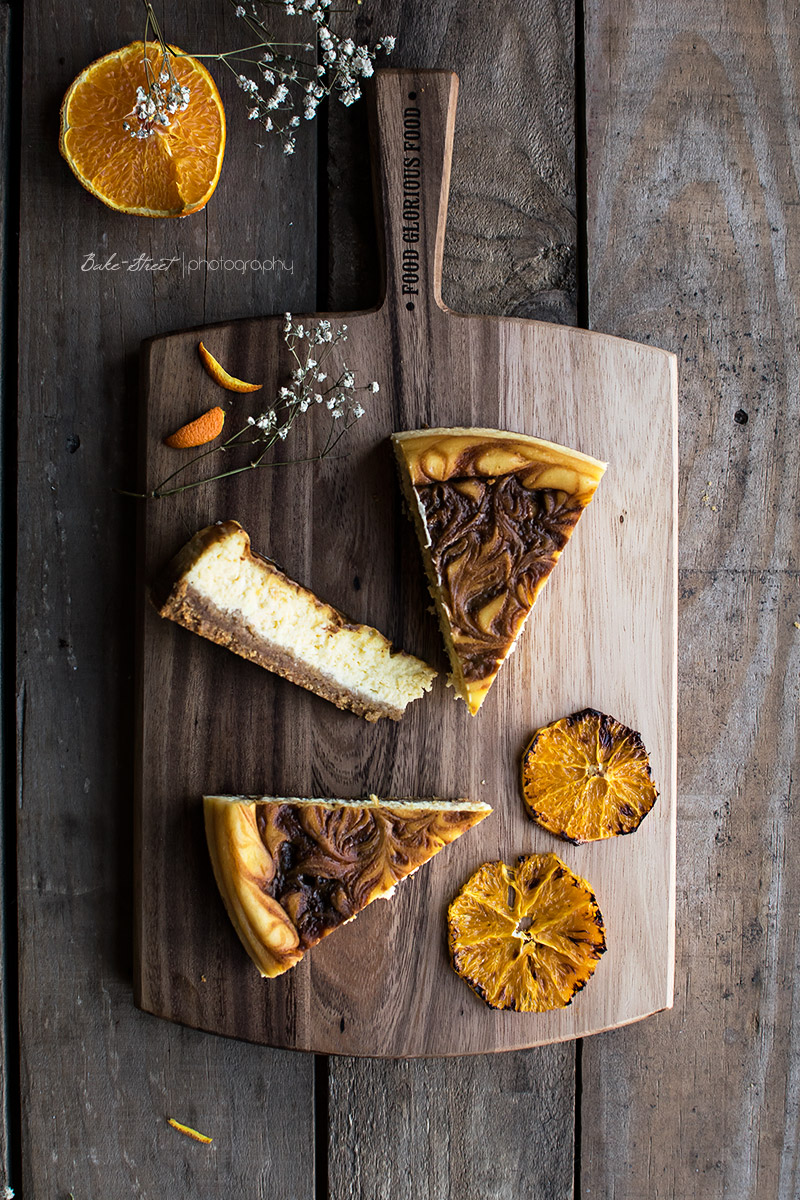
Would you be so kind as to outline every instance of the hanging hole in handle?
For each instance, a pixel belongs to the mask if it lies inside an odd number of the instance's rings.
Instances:
[[[407,302],[406,306],[407,310],[412,311],[416,308],[413,302]]]
[[[417,93],[414,91],[408,93],[408,99],[413,100],[417,99]]]

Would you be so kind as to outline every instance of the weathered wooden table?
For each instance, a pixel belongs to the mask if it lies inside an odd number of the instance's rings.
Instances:
[[[453,67],[461,78],[445,271],[445,299],[453,308],[574,322],[667,347],[681,355],[681,583],[677,974],[674,1010],[582,1043],[474,1059],[401,1062],[315,1058],[218,1039],[144,1016],[131,1005],[134,506],[112,490],[134,480],[139,340],[170,329],[256,313],[365,307],[378,292],[363,108],[337,109],[303,131],[294,159],[254,147],[237,90],[221,80],[230,119],[229,154],[217,194],[203,214],[182,222],[151,222],[114,215],[83,193],[57,155],[57,110],[66,85],[90,59],[141,35],[140,6],[30,3],[1,5],[3,187],[5,513],[13,507],[14,395],[18,389],[17,789],[9,721],[5,727],[3,1160],[7,1179],[26,1200],[218,1199],[345,1200],[556,1198],[791,1200],[800,1194],[796,996],[800,875],[792,853],[800,619],[798,528],[800,13],[792,2],[654,0],[365,2],[355,30],[397,33],[396,65]],[[232,45],[237,31],[222,3],[163,5],[169,37],[191,51]],[[171,271],[83,271],[88,257],[181,259]],[[171,1115],[214,1135],[210,1148],[186,1140],[165,1124]],[[268,271],[214,269],[218,259],[259,258]],[[9,514],[4,538],[9,586],[16,542]],[[12,658],[10,617],[1,644]]]

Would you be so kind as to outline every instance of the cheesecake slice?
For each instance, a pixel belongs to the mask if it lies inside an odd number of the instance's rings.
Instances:
[[[388,639],[376,629],[353,621],[284,574],[276,565],[251,549],[249,534],[235,521],[226,521],[201,529],[171,562],[152,592],[160,614],[332,702],[373,722],[383,717],[399,720],[407,705],[428,691],[437,673],[416,657],[394,649]]]
[[[205,827],[214,874],[229,916],[247,952],[264,977],[275,977],[290,969],[324,937],[352,919],[376,898],[390,898],[399,883],[493,811],[488,805],[463,799],[445,800],[376,799],[332,800],[236,796],[205,796],[204,801]]]
[[[477,713],[503,662],[512,649],[538,595],[601,480],[606,464],[576,451],[523,434],[476,428],[438,428],[394,434],[392,439],[405,498],[418,535],[429,585],[452,667],[450,681],[473,715]]]

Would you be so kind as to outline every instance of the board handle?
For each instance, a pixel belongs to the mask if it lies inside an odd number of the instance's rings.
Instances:
[[[384,302],[399,313],[418,314],[435,305],[443,309],[441,294],[442,265],[459,77],[449,70],[390,70],[376,71],[371,118],[373,161],[379,232],[383,226],[383,268]]]

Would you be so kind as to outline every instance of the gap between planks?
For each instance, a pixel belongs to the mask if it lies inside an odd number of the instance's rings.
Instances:
[[[21,1175],[19,1006],[18,995],[16,830],[17,796],[21,784],[16,777],[25,723],[20,722],[20,747],[15,750],[17,699],[15,695],[15,672],[7,666],[15,661],[15,595],[16,549],[15,524],[8,516],[15,511],[16,479],[16,409],[18,348],[16,280],[18,273],[20,110],[15,98],[21,96],[21,17],[19,7],[14,13],[8,3],[0,6],[0,226],[0,478],[0,568],[2,575],[2,617],[0,621],[0,677],[3,681],[3,713],[0,728],[0,770],[3,782],[3,808],[0,826],[0,870],[2,877],[0,900],[0,951],[3,967],[0,983],[0,1050],[3,1059],[0,1069],[0,1185],[17,1186]],[[24,713],[24,680],[20,700]]]

